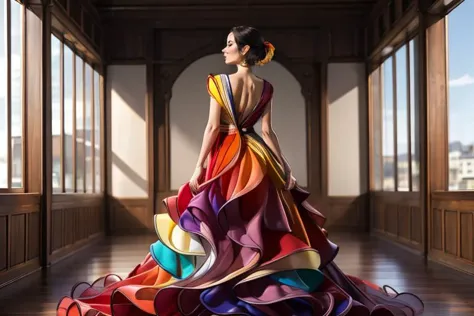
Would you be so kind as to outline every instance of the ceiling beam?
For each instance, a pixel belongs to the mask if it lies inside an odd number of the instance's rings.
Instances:
[[[242,0],[231,2],[233,1],[217,0],[96,0],[91,2],[98,7],[128,6],[132,5],[137,6],[214,6],[237,5],[252,6],[264,5],[268,7],[281,6],[294,6],[305,5],[328,6],[341,8],[347,6],[355,5],[362,6],[371,6],[378,0],[300,0],[296,1],[284,0],[277,1],[273,0]]]
[[[257,26],[276,27],[324,27],[336,25],[344,26],[351,25],[362,25],[365,21],[366,16],[364,10],[338,9],[324,9],[314,6],[302,7],[274,7],[270,9],[266,7],[254,7],[250,8],[239,6],[216,6],[211,9],[205,5],[199,7],[175,9],[155,7],[111,8],[104,10],[100,9],[104,24],[110,21],[125,20],[129,23],[137,22],[151,24],[156,28],[219,28],[231,25],[244,24]]]
[[[160,10],[167,11],[186,11],[190,10],[201,11],[206,11],[218,9],[237,10],[241,9],[252,10],[285,10],[289,9],[298,10],[327,10],[348,11],[369,12],[372,8],[371,3],[363,2],[352,2],[342,5],[336,2],[332,3],[295,4],[218,4],[214,5],[198,4],[168,5],[151,5],[136,3],[131,4],[129,3],[125,4],[104,5],[99,2],[96,5],[97,9],[102,12],[115,11]]]

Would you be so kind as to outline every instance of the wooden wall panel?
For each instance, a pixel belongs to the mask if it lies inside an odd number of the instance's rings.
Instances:
[[[115,234],[137,233],[145,231],[154,231],[154,225],[153,218],[149,215],[153,213],[149,211],[150,204],[148,198],[121,198],[123,199],[109,197],[109,201],[108,204],[110,208],[110,231]]]
[[[328,231],[368,231],[368,208],[369,206],[368,195],[362,195],[358,197],[328,197],[328,205],[325,209],[320,211],[327,217],[327,221],[325,227]]]
[[[369,227],[368,224],[369,196],[366,194],[353,197],[329,197],[329,205],[327,210],[323,210],[323,212],[328,219],[325,227],[328,231],[333,230],[356,231],[368,231]]]
[[[441,232],[443,231],[442,224],[443,226],[443,212],[441,209],[433,208],[432,210],[432,214],[431,231],[432,235],[430,239],[431,239],[431,244],[433,248],[439,250],[443,250],[443,237]],[[435,232],[437,233],[432,233]]]
[[[75,252],[79,249],[96,241],[104,235],[104,207],[102,195],[88,194],[61,194],[59,195],[53,195],[52,209],[51,242],[51,261],[55,262]]]
[[[422,210],[419,205],[420,195],[416,192],[371,192],[370,215],[370,224],[371,232],[376,236],[387,239],[396,243],[407,247],[417,252],[422,253],[423,247],[421,232],[422,228]]]
[[[3,271],[7,269],[8,265],[8,217],[7,215],[4,215],[0,216],[0,271]]]
[[[39,194],[0,194],[0,287],[3,287],[16,279],[39,269],[40,267],[40,208],[40,198]]]
[[[460,255],[459,253],[460,258],[465,259],[469,261],[474,262],[474,213],[472,212],[460,212]]]
[[[442,263],[459,270],[474,274],[474,192],[434,192],[432,195],[432,207],[429,218],[431,219],[430,226],[429,243],[430,245],[428,255],[430,259]]]

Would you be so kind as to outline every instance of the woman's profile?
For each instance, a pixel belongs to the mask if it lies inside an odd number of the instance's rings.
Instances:
[[[333,261],[338,251],[338,246],[331,242],[323,228],[325,217],[305,201],[310,194],[299,187],[281,150],[271,123],[273,94],[273,84],[252,74],[252,66],[262,66],[271,61],[275,50],[272,44],[264,40],[257,29],[240,25],[231,29],[222,52],[226,64],[237,66],[235,74],[208,75],[207,88],[210,97],[209,116],[195,170],[189,181],[182,186],[177,195],[163,200],[168,213],[155,215],[154,222],[158,240],[150,246],[150,253],[123,279],[113,274],[102,277],[92,284],[80,283],[73,288],[71,296],[62,298],[58,306],[58,315],[194,315],[198,316],[211,315],[291,315],[414,316],[423,313],[423,302],[414,294],[391,291],[342,272]],[[254,125],[261,120],[261,137],[254,129]]]

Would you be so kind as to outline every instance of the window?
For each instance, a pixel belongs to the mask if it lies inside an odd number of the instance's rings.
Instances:
[[[76,126],[75,130],[76,134],[75,140],[76,156],[75,154],[76,160],[75,161],[76,165],[75,169],[76,173],[76,192],[85,192],[85,153],[84,130],[84,93],[83,87],[84,85],[83,78],[84,80],[83,72],[84,74],[84,63],[81,57],[76,55],[75,57],[76,73],[76,83],[75,87],[76,91],[76,97],[75,99],[76,103],[75,122]]]
[[[372,146],[373,190],[396,191],[419,191],[419,152],[417,71],[417,39],[416,37],[388,56],[381,66],[371,74],[371,97],[373,133]]]
[[[74,60],[75,56],[71,49],[67,45],[63,45],[64,49],[64,137],[63,166],[64,178],[65,192],[74,192],[75,174],[74,170],[75,166],[73,158],[74,156],[73,138],[75,134],[73,132],[75,127],[74,120],[74,84],[75,82],[74,77]]]
[[[382,185],[383,178],[382,143],[382,123],[381,90],[381,66],[372,72],[370,76],[370,81],[371,93],[370,97],[372,108],[372,116],[371,121],[373,133],[372,134],[373,137],[372,142],[373,143],[371,156],[373,157],[372,162],[373,180],[372,189],[377,191],[382,190],[383,184]]]
[[[94,80],[93,78],[94,86],[93,94],[94,98],[94,134],[93,132],[94,138],[94,168],[95,188],[95,192],[100,192],[101,190],[101,135],[101,118],[100,87],[100,78],[98,72],[94,72]]]
[[[24,74],[24,49],[23,45],[24,35],[24,7],[19,3],[14,0],[0,0],[0,189],[18,189],[24,187],[23,174],[23,153],[24,149],[23,124],[24,90],[23,82]]]
[[[472,55],[474,52],[474,40],[470,37],[466,35],[466,30],[472,30],[474,27],[474,21],[472,17],[474,13],[474,3],[471,1],[464,1],[446,17],[447,21],[447,45],[448,81],[449,85],[448,92],[448,117],[449,130],[448,128],[449,150],[448,156],[449,164],[449,190],[470,190],[474,189],[474,177],[469,166],[474,159],[474,135],[472,125],[474,118],[474,110],[472,100],[474,100],[474,64],[472,61]]]
[[[396,59],[396,92],[397,116],[396,120],[397,126],[397,163],[398,191],[409,191],[409,184],[410,176],[409,172],[408,145],[408,125],[410,121],[408,115],[408,78],[409,72],[407,66],[407,54],[408,50],[406,45],[398,50],[395,55]]]
[[[420,157],[419,120],[419,95],[418,82],[417,78],[419,78],[418,71],[418,38],[416,37],[410,41],[408,46],[409,64],[409,73],[410,71],[409,80],[409,111],[408,111],[410,120],[409,131],[410,138],[411,172],[411,191],[420,191]]]
[[[92,144],[92,116],[93,106],[92,93],[94,87],[92,83],[92,69],[87,63],[85,66],[85,84],[84,88],[85,92],[85,126],[84,130],[85,152],[85,170],[86,192],[94,192],[93,181],[93,175],[92,167],[93,169]]]
[[[383,103],[382,111],[383,119],[382,123],[383,129],[382,131],[383,137],[383,189],[389,191],[393,191],[395,187],[394,148],[394,115],[393,110],[394,106],[393,99],[393,57],[389,57],[382,66],[383,85],[382,87]]]
[[[53,192],[61,191],[62,186],[61,177],[61,160],[60,160],[62,148],[61,143],[61,132],[62,128],[61,121],[61,67],[61,43],[57,37],[52,36],[51,49],[51,58],[52,70],[51,74],[52,96],[52,152],[52,164],[53,162],[52,171],[52,178]]]
[[[101,115],[99,73],[87,62],[59,39],[52,34],[52,105],[53,169],[53,188],[55,192],[99,193],[100,189],[101,161],[100,157],[101,143]]]

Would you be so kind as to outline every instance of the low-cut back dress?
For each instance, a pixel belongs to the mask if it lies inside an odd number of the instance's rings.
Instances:
[[[264,79],[262,94],[257,104],[249,111],[237,112],[229,75],[208,75],[207,85],[208,93],[221,107],[221,129],[209,155],[206,169],[197,194],[192,193],[188,182],[184,184],[176,195],[163,200],[167,213],[155,215],[154,222],[158,240],[150,246],[150,250],[143,260],[123,279],[114,274],[107,275],[91,283],[82,282],[74,285],[71,295],[60,300],[57,315],[117,315],[170,315],[243,315],[262,316],[266,315],[377,316],[414,316],[423,313],[423,302],[412,293],[398,293],[387,286],[381,287],[356,277],[344,274],[334,262],[339,247],[329,240],[323,229],[325,217],[307,202],[309,193],[297,185],[290,190],[284,188],[290,177],[289,167],[286,163],[282,165],[272,151],[255,131],[254,126],[262,117],[273,96],[273,85]]]

